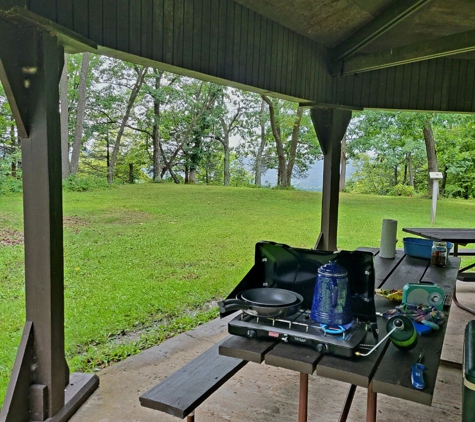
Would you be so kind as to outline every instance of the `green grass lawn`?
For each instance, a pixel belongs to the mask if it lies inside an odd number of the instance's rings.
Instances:
[[[255,243],[261,240],[271,240],[301,247],[312,248],[319,234],[321,194],[313,192],[159,184],[126,185],[105,191],[64,194],[65,306],[65,324],[67,357],[71,370],[94,370],[115,362],[218,315],[214,301],[226,296],[252,266]],[[22,234],[22,196],[0,197],[0,403],[3,399],[24,323],[24,276]],[[398,219],[398,247],[402,247],[403,227],[429,227],[431,201],[427,199],[371,196],[343,194],[341,198],[338,246],[342,249],[353,249],[359,246],[378,247],[382,218]],[[475,201],[439,200],[436,227],[474,227]]]

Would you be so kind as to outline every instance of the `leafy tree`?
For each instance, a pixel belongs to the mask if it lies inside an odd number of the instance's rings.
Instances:
[[[278,179],[276,184],[280,187],[290,187],[292,175],[300,177],[307,171],[310,164],[312,164],[319,154],[319,149],[313,129],[310,129],[310,120],[306,121],[306,125],[302,125],[303,115],[304,109],[295,104],[280,100],[272,99],[262,94],[261,96],[268,106],[271,132],[275,142]]]
[[[364,180],[358,180],[356,185],[367,193],[387,194],[395,187],[401,184],[415,187],[416,173],[424,170],[427,175],[427,164],[424,145],[422,141],[423,116],[411,113],[379,112],[367,111],[358,115],[351,121],[347,131],[347,143],[346,152],[349,159],[353,159],[360,171],[356,172],[352,177],[361,179],[365,177],[365,173],[360,170],[370,171],[373,176],[377,168],[378,177],[386,179],[376,182],[375,177],[370,177],[366,185]],[[357,161],[361,161],[359,167]],[[349,186],[355,186],[354,182]]]
[[[437,154],[441,171],[443,172],[442,189],[447,196],[459,197],[467,199],[475,197],[475,117],[471,115],[437,114],[433,118],[434,130],[434,135],[436,139]]]
[[[16,192],[21,189],[21,169],[20,165],[21,156],[19,139],[14,119],[2,85],[0,83],[0,193]]]

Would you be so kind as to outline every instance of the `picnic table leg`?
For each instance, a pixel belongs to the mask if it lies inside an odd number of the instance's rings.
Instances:
[[[372,383],[370,383],[367,390],[367,413],[366,422],[376,422],[377,400],[377,393],[374,393]]]
[[[307,418],[308,396],[308,374],[300,373],[300,379],[299,402],[299,409],[298,422],[307,422]]]
[[[357,386],[352,384],[348,392],[344,407],[340,416],[339,422],[346,422],[350,410]]]

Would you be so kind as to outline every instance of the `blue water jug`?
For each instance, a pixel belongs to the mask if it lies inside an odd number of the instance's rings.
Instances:
[[[311,319],[317,323],[324,324],[334,327],[351,323],[352,317],[348,276],[346,269],[331,260],[330,262],[320,267],[318,270],[311,312]]]

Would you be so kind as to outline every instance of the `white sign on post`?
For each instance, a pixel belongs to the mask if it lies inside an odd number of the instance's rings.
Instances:
[[[443,178],[443,174],[440,172],[429,172],[430,179],[433,180],[432,202],[431,211],[431,224],[435,224],[436,210],[436,205],[439,192],[439,180]]]

